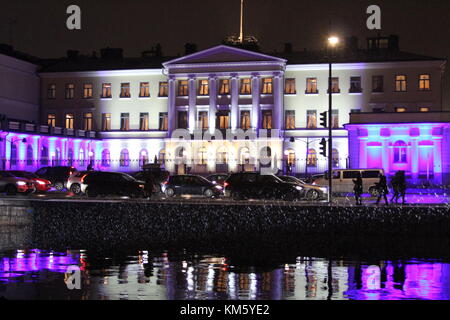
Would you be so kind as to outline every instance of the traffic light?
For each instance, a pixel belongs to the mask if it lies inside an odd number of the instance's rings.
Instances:
[[[324,127],[325,129],[327,126],[327,113],[326,111],[321,113],[320,114],[320,125]]]
[[[320,143],[321,147],[320,145],[320,154],[324,156],[325,157],[327,157],[327,142],[325,138],[322,138],[321,142]]]

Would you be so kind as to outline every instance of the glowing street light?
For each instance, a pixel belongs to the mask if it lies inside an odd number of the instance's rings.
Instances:
[[[339,43],[339,38],[335,36],[332,36],[328,38],[328,42],[330,46],[334,47],[335,46]]]

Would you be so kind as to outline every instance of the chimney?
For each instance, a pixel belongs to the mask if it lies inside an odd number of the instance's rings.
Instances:
[[[292,53],[293,51],[293,47],[292,43],[285,43],[284,46],[284,53]]]

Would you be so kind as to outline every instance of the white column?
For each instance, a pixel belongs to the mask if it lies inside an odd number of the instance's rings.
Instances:
[[[217,77],[216,78],[215,75],[209,77],[209,95],[210,99],[209,112],[208,117],[209,115],[209,122],[208,120],[209,130],[211,134],[213,134],[215,130],[216,123],[217,101]]]
[[[260,103],[260,76],[258,75],[252,75],[252,107],[251,122],[252,128],[256,129],[257,130],[259,129],[259,125]]]
[[[382,156],[382,166],[385,171],[385,174],[389,174],[390,170],[390,165],[389,167],[390,162],[389,155],[388,151],[389,143],[388,139],[383,138],[382,141],[381,158]]]
[[[231,78],[231,128],[233,131],[239,128],[239,108],[238,104],[239,100],[239,80],[237,75],[232,73]]]
[[[168,82],[168,137],[170,137],[172,133],[172,131],[176,129],[176,120],[177,116],[176,111],[176,103],[175,105],[176,99],[176,85],[174,77],[169,77]]]
[[[411,171],[412,177],[414,181],[417,181],[418,177],[419,169],[419,154],[418,141],[418,137],[411,137],[411,151],[410,155]]]
[[[193,133],[193,132],[196,127],[197,117],[196,96],[197,98],[196,85],[196,79],[194,75],[190,75],[189,77],[188,84],[188,89],[189,93],[188,100],[189,107],[188,112],[188,127],[190,132]]]
[[[284,108],[283,97],[284,99],[284,87],[283,82],[284,78],[282,73],[280,72],[281,73],[276,73],[274,76],[274,96],[273,119],[273,129],[277,129],[281,130],[283,127],[282,123]]]

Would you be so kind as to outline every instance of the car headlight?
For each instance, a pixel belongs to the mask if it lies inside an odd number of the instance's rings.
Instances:
[[[323,188],[321,187],[320,189],[322,192],[327,193],[328,191],[328,189],[327,188]]]
[[[221,190],[224,188],[221,186],[217,185],[213,186],[217,189]]]
[[[295,186],[295,189],[299,191],[303,190],[303,187],[299,186]]]
[[[141,184],[140,183],[139,188],[144,188],[145,186]]]
[[[36,182],[41,185],[45,185],[46,184],[42,181],[38,180]]]
[[[17,181],[17,183],[16,181],[17,185],[22,186],[26,185],[26,182],[22,181]]]

